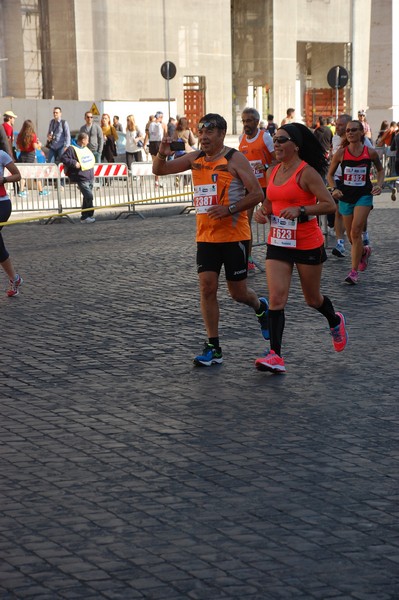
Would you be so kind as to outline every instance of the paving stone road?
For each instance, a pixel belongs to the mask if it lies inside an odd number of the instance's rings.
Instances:
[[[205,339],[200,313],[194,259],[194,216],[99,221],[94,224],[14,225],[4,230],[5,241],[26,283],[18,298],[1,297],[2,351],[0,418],[0,600],[26,599],[271,600],[277,599],[358,600],[390,600],[399,599],[399,471],[398,364],[399,360],[398,209],[375,209],[370,225],[374,251],[369,268],[356,288],[342,285],[350,260],[329,259],[324,270],[323,289],[348,319],[350,342],[345,353],[335,354],[324,318],[304,305],[295,276],[287,309],[284,348],[287,376],[275,376],[254,370],[254,360],[266,349],[252,311],[229,300],[224,282],[220,294],[223,365],[209,369],[194,369],[191,362]],[[264,276],[260,273],[250,282],[260,295],[266,293]],[[254,255],[262,262],[264,249],[257,248]]]

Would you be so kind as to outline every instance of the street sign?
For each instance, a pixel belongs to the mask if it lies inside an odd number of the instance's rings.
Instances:
[[[160,71],[162,76],[166,81],[167,83],[168,112],[169,118],[170,120],[170,91],[169,80],[174,78],[176,74],[177,70],[175,65],[172,61],[167,61],[162,64]]]
[[[164,79],[169,80],[174,78],[176,74],[177,70],[175,65],[172,61],[167,61],[162,64],[161,69],[161,74]]]
[[[328,71],[327,78],[328,83],[332,89],[340,89],[344,87],[348,82],[349,76],[348,71],[343,67],[338,65],[333,67]]]
[[[92,106],[91,107],[91,111],[94,116],[99,116],[100,114],[98,109],[96,105],[97,104],[93,102]]]
[[[338,114],[339,108],[338,106],[339,102],[339,89],[342,89],[348,83],[349,75],[347,70],[343,66],[336,65],[329,70],[327,76],[327,81],[331,88],[335,89],[335,117],[338,118]]]

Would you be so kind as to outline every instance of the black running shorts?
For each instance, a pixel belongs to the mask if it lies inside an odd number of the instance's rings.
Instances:
[[[235,242],[215,243],[197,242],[197,273],[211,271],[220,274],[222,265],[224,265],[226,280],[231,281],[239,281],[247,278],[247,269],[249,250],[249,240]]]
[[[159,150],[159,149],[161,142],[159,141],[150,141],[149,144],[149,152],[152,156],[156,156]]]
[[[297,264],[318,265],[324,263],[327,259],[326,251],[323,245],[317,248],[308,250],[301,250],[294,248],[288,248],[267,244],[266,260],[278,260],[291,263],[292,264],[299,263]]]

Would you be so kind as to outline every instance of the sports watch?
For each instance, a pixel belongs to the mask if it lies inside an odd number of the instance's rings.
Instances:
[[[231,215],[232,215],[236,213],[238,209],[237,210],[237,205],[236,203],[228,205],[228,210]]]
[[[301,223],[307,222],[309,219],[308,215],[306,213],[305,208],[304,206],[300,206],[300,213],[298,218],[298,222]]]

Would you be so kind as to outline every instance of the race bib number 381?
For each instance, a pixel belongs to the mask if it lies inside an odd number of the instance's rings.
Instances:
[[[194,198],[193,200],[196,214],[200,214],[207,213],[210,207],[218,205],[217,188],[217,184],[208,184],[206,185],[198,185],[194,187]]]
[[[297,219],[290,220],[271,215],[271,225],[270,229],[271,237],[271,244],[277,246],[291,248],[296,248]]]

